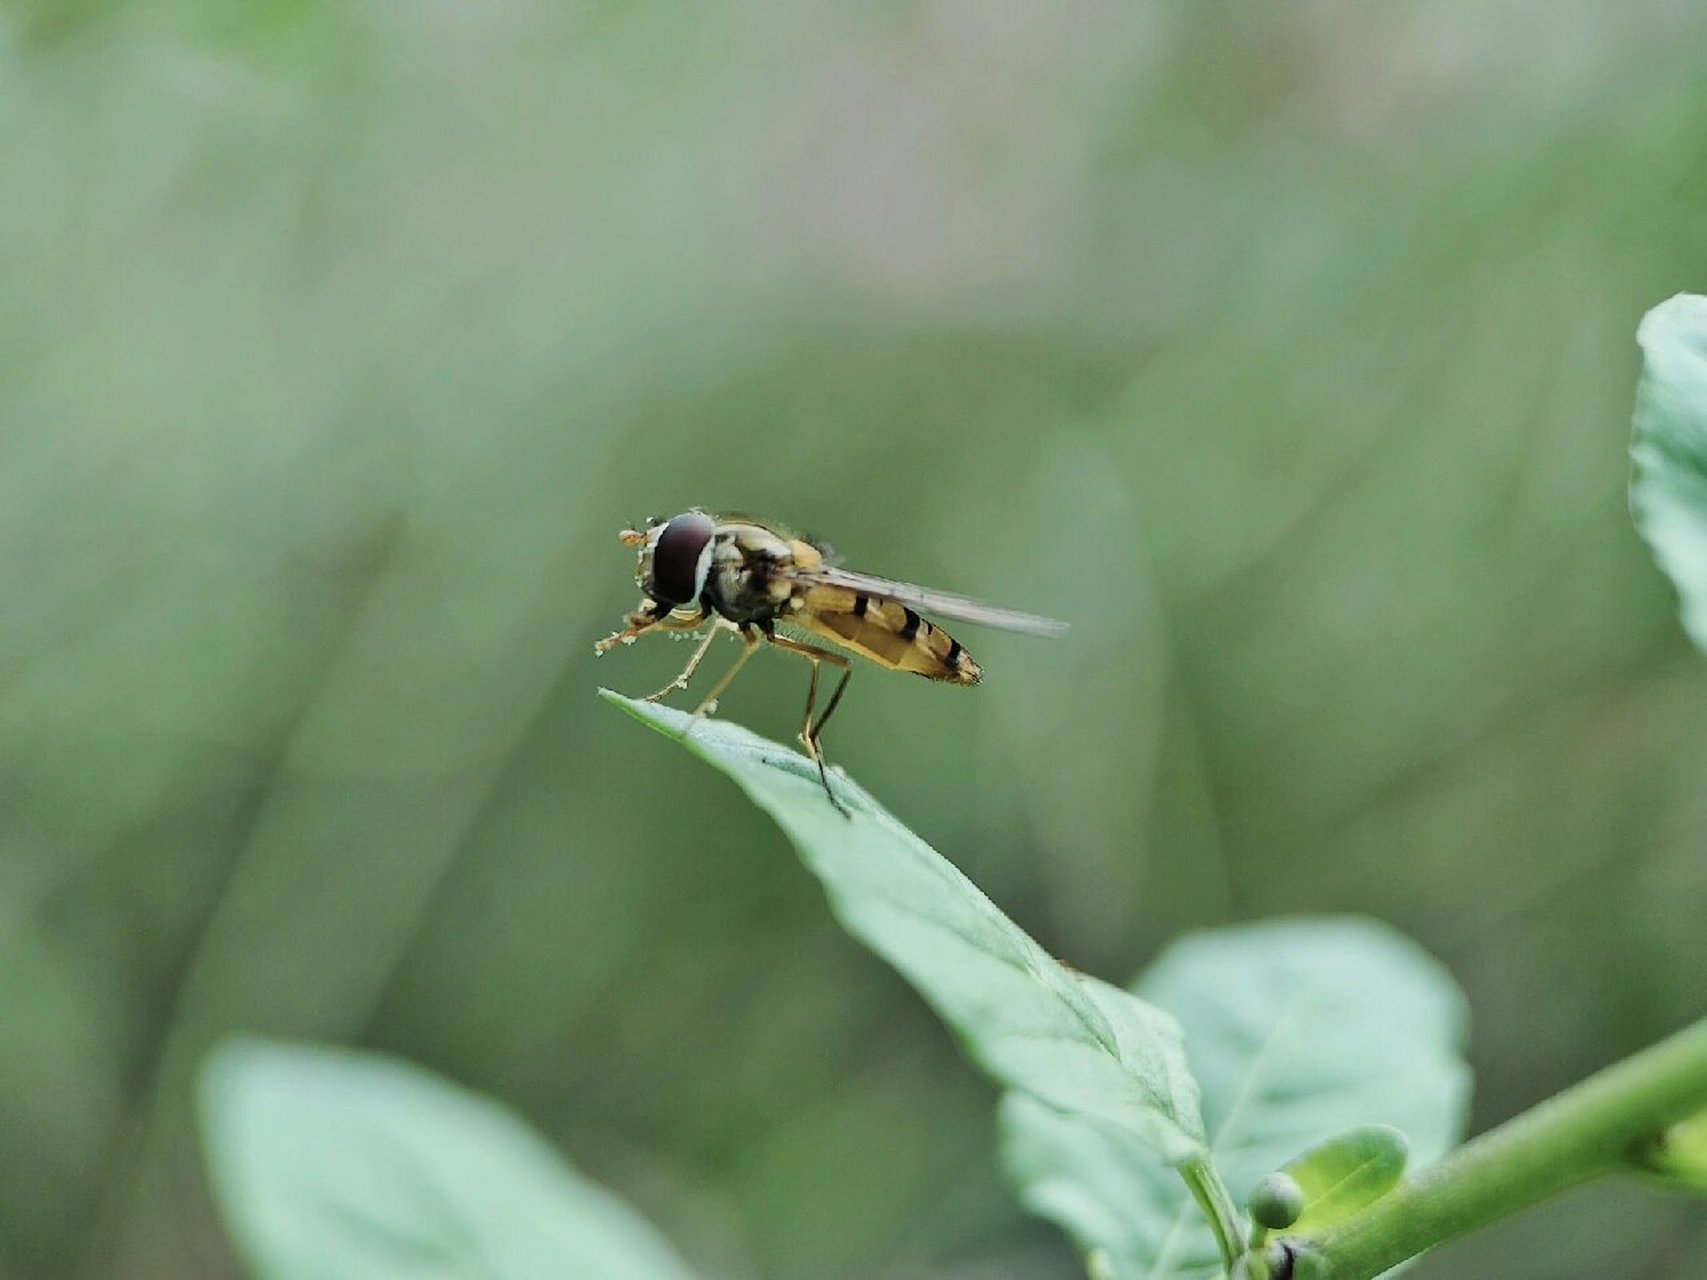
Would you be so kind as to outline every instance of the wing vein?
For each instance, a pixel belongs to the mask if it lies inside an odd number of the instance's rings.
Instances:
[[[1039,615],[992,605],[961,595],[937,590],[828,565],[796,569],[789,576],[802,584],[839,587],[913,608],[936,617],[1041,637],[1058,637],[1070,630],[1067,623]]]

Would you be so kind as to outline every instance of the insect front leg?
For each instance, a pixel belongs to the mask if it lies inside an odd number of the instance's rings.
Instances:
[[[625,628],[610,635],[595,643],[594,650],[596,655],[602,655],[620,644],[628,644],[645,632],[665,624],[671,613],[670,606],[643,599],[641,606],[627,616]]]
[[[704,622],[708,614],[699,607],[689,616],[677,616],[669,606],[643,600],[641,607],[627,616],[625,628],[595,643],[595,655],[602,655],[619,644],[627,644],[648,631],[657,630],[672,632],[696,630]]]
[[[851,818],[851,813],[837,798],[828,780],[826,762],[821,742],[822,729],[839,704],[851,674],[852,662],[844,656],[825,649],[768,633],[766,638],[775,646],[805,657],[812,665],[811,679],[804,711],[800,739],[809,756],[817,765],[822,785],[833,807],[845,817]],[[825,662],[841,669],[841,676],[826,708],[818,720],[813,720],[821,663]]]

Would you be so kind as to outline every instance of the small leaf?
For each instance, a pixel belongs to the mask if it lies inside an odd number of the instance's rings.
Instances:
[[[1645,1153],[1645,1164],[1648,1170],[1678,1186],[1707,1193],[1707,1112],[1703,1112],[1670,1126],[1652,1148]]]
[[[1276,922],[1197,934],[1172,945],[1134,986],[1139,995],[1176,1015],[1186,1031],[1188,1056],[1200,1082],[1212,1161],[1242,1204],[1258,1180],[1313,1144],[1357,1125],[1388,1124],[1407,1132],[1418,1161],[1433,1161],[1456,1141],[1464,1124],[1469,1075],[1460,1055],[1465,1016],[1462,997],[1444,969],[1409,941],[1375,922],[1341,918]],[[1026,1206],[1060,1224],[1086,1252],[1104,1250],[1111,1273],[1123,1280],[1201,1280],[1221,1274],[1216,1244],[1178,1178],[1133,1144],[1012,1096],[1002,1107],[1004,1163]]]
[[[1698,648],[1707,649],[1707,296],[1679,294],[1647,312],[1636,333],[1645,358],[1634,418],[1632,509],[1638,526],[1658,562],[1679,591],[1683,625]]]
[[[846,818],[828,803],[813,765],[805,757],[727,721],[692,720],[686,713],[604,692],[603,696],[728,774],[789,836],[804,864],[824,884],[832,911],[848,931],[897,969],[955,1031],[969,1056],[999,1082],[1097,1126],[1109,1126],[1174,1164],[1200,1156],[1204,1138],[1195,1089],[1173,1019],[1119,989],[1071,973],[1051,957],[956,869],[840,773],[834,779],[838,797],[852,812]]]
[[[1391,1126],[1367,1124],[1335,1136],[1288,1162],[1282,1171],[1296,1182],[1304,1196],[1304,1210],[1291,1227],[1296,1234],[1310,1234],[1341,1220],[1390,1192],[1399,1183],[1405,1168],[1409,1145],[1404,1134]]]
[[[395,1280],[476,1275],[493,1280],[527,1280],[544,1275],[597,1276],[602,1280],[687,1280],[689,1274],[654,1230],[612,1195],[579,1177],[543,1141],[507,1110],[414,1067],[375,1055],[240,1039],[227,1041],[210,1055],[199,1081],[203,1139],[214,1190],[238,1250],[259,1280]]]

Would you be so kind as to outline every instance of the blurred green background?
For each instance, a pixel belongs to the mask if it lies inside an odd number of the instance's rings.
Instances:
[[[924,3],[830,4],[9,0],[0,25],[0,1277],[225,1277],[236,1270],[201,1185],[187,1082],[209,1044],[231,1027],[392,1050],[508,1101],[584,1169],[635,1202],[711,1278],[1060,1279],[1080,1273],[1066,1243],[1016,1210],[993,1170],[990,1089],[901,982],[843,936],[775,830],[725,783],[592,696],[660,685],[688,651],[659,639],[595,662],[590,647],[637,599],[619,526],[693,504],[756,511],[831,539],[854,565],[1072,619],[1060,644],[959,629],[989,675],[971,694],[862,668],[829,737],[831,754],[1075,967],[1123,981],[1182,928],[1292,912],[1355,909],[1392,921],[1446,960],[1471,995],[1479,1128],[1700,1014],[1707,970],[1707,677],[1625,512],[1626,448],[1641,310],[1707,279],[1707,15],[1679,3]],[[1698,1276],[1707,1266],[1701,1203],[1624,1186],[1583,1192],[1419,1265],[1418,1280]],[[806,673],[780,656],[755,662],[724,710],[774,738],[793,734]]]

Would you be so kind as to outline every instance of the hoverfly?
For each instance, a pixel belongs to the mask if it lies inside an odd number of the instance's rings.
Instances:
[[[731,630],[743,640],[743,652],[695,709],[696,718],[709,712],[754,652],[764,643],[801,656],[811,663],[811,678],[799,737],[833,806],[848,815],[829,785],[821,739],[824,727],[839,704],[853,669],[846,654],[777,631],[780,627],[824,640],[885,667],[956,685],[977,685],[983,672],[959,642],[914,610],[923,610],[945,618],[1039,636],[1059,636],[1068,629],[1064,622],[992,606],[961,596],[847,570],[832,563],[826,547],[747,517],[715,517],[695,508],[665,521],[649,518],[644,529],[620,532],[621,543],[638,548],[637,582],[645,597],[623,628],[594,645],[600,655],[651,630],[687,632],[712,624],[680,675],[646,699],[656,702],[679,688],[685,690],[719,633]],[[827,663],[842,673],[821,714],[815,716],[821,666]]]

